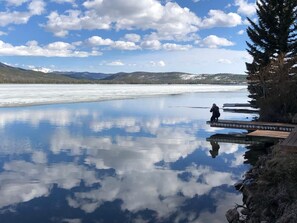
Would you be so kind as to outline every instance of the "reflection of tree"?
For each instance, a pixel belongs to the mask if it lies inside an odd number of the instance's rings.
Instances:
[[[255,144],[247,146],[247,150],[244,155],[245,160],[244,162],[245,164],[249,164],[254,166],[256,163],[259,157],[264,156],[262,155],[267,155],[268,151],[267,150],[269,147],[267,143],[262,143],[264,144]]]
[[[213,158],[214,158],[218,155],[220,147],[220,146],[217,141],[211,140],[210,143],[212,147],[212,150],[209,151],[212,157]]]

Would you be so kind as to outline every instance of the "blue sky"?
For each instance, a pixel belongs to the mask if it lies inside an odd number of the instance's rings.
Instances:
[[[245,62],[252,60],[245,50],[248,38],[246,34],[247,23],[246,18],[256,19],[254,0],[137,0],[0,0],[0,62],[19,67],[47,71],[84,71],[110,73],[120,72],[145,71],[161,72],[170,71],[177,71],[195,73],[218,73],[222,72],[245,73]]]

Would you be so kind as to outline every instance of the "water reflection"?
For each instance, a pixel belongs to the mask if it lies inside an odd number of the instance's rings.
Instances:
[[[173,108],[171,105],[187,101],[193,104],[199,95],[179,96],[148,99],[115,101],[110,102],[58,105],[3,109],[0,112],[1,127],[0,132],[1,141],[0,150],[0,222],[167,222],[224,222],[226,210],[241,199],[234,189],[233,184],[240,178],[247,168],[243,163],[244,146],[229,143],[213,144],[206,142],[205,138],[211,135],[211,130],[204,124],[209,117],[209,111],[184,108]],[[217,96],[209,94],[208,99]]]
[[[219,143],[217,141],[211,140],[210,143],[211,144],[211,148],[213,148],[208,152],[211,154],[212,158],[216,158],[218,156],[220,147]]]

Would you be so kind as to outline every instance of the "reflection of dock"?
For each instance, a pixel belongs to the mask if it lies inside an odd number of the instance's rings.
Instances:
[[[256,139],[252,137],[248,137],[244,134],[216,134],[206,139],[208,142],[215,141],[221,143],[228,143],[245,144],[258,144],[262,143],[258,140],[254,140]]]

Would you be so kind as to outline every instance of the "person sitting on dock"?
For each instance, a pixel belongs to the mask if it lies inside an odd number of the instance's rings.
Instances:
[[[214,122],[217,122],[219,117],[220,117],[219,107],[214,103],[212,106],[212,109],[211,107],[210,112],[212,112],[212,115],[210,121],[212,122],[216,121]]]

